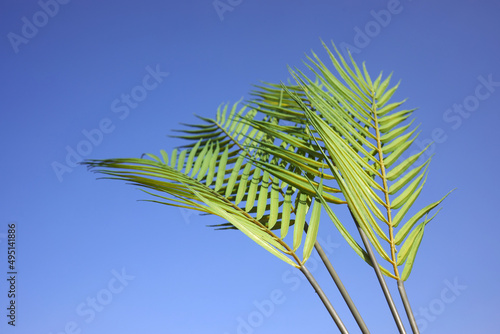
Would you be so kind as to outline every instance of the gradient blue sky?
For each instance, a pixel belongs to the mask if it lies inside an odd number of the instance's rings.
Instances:
[[[366,62],[371,74],[394,71],[393,78],[402,81],[397,98],[409,98],[406,106],[419,108],[415,115],[421,124],[421,140],[432,138],[434,132],[441,132],[427,183],[418,203],[422,206],[441,197],[452,188],[459,188],[444,203],[442,211],[427,229],[407,290],[424,333],[493,333],[498,331],[499,224],[498,215],[498,135],[500,91],[499,5],[497,1],[431,0],[374,1],[304,1],[220,0],[232,10],[217,13],[212,1],[61,1],[57,9],[52,0],[24,1],[1,0],[0,8],[0,60],[2,87],[0,131],[2,154],[0,229],[0,277],[6,277],[6,225],[14,221],[18,227],[17,328],[6,325],[7,285],[3,278],[0,285],[0,329],[1,333],[125,333],[332,333],[334,324],[310,286],[299,277],[299,272],[267,253],[239,232],[216,232],[204,226],[221,220],[139,201],[143,193],[119,182],[99,181],[83,167],[68,167],[68,152],[79,149],[88,158],[139,157],[142,153],[173,149],[179,142],[165,136],[181,122],[195,122],[194,113],[212,118],[219,103],[247,97],[252,85],[261,80],[275,82],[289,78],[286,65],[301,67],[304,53],[312,49],[324,57],[319,38],[355,48],[354,59]],[[330,223],[324,223],[319,230],[335,266],[373,333],[397,333],[370,269],[351,250]],[[310,265],[348,327],[356,333],[352,319],[322,268],[315,268],[313,259]],[[274,298],[273,310],[259,318],[259,303]],[[84,133],[107,132],[86,147]],[[242,319],[255,325],[250,331],[237,331]],[[133,93],[140,100],[126,105],[121,96]],[[144,78],[152,71],[161,72],[156,81]],[[58,164],[67,166],[58,176],[53,167]],[[390,18],[379,13],[390,8]],[[40,27],[29,27],[35,20]]]

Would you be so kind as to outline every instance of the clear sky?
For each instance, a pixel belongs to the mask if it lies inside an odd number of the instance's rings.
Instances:
[[[214,231],[204,225],[222,222],[214,217],[202,217],[174,208],[138,201],[144,194],[120,182],[101,181],[75,162],[82,158],[137,157],[146,152],[168,151],[180,143],[166,136],[181,123],[195,122],[194,113],[212,118],[220,102],[234,102],[247,94],[258,81],[278,82],[289,78],[286,65],[303,67],[304,53],[312,49],[325,58],[319,38],[352,48],[355,60],[365,61],[371,74],[394,72],[393,79],[402,81],[397,98],[409,98],[406,106],[420,108],[415,114],[421,126],[420,146],[440,133],[426,186],[417,204],[422,206],[440,198],[451,189],[458,188],[446,201],[438,217],[428,226],[407,289],[423,333],[496,333],[500,326],[498,300],[499,255],[498,177],[498,134],[500,95],[500,4],[496,1],[444,0],[333,1],[319,0],[121,1],[3,0],[0,5],[0,63],[2,87],[0,132],[2,153],[0,202],[0,333],[44,334],[157,333],[335,333],[333,323],[314,292],[293,268],[264,251],[241,233]],[[355,254],[325,217],[319,231],[336,268],[373,333],[397,333],[370,269]],[[7,324],[7,227],[14,222],[17,230],[16,329]],[[321,266],[311,259],[310,266],[349,328],[356,332],[353,321]],[[395,283],[387,280],[395,293]]]

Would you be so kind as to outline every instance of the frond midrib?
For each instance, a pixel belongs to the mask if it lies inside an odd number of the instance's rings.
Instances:
[[[380,169],[380,176],[383,184],[382,191],[384,193],[385,201],[385,206],[387,214],[387,222],[389,230],[389,240],[391,251],[391,264],[393,265],[394,273],[398,281],[400,278],[397,262],[396,251],[396,246],[394,232],[394,228],[392,225],[392,214],[389,195],[389,188],[388,181],[384,159],[381,136],[378,120],[377,111],[376,94],[372,85],[371,90],[371,96],[372,100],[371,105],[371,111],[373,115],[375,134],[377,146],[376,150],[377,150]]]

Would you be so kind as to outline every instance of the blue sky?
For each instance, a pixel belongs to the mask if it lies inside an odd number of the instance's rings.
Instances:
[[[356,62],[365,61],[371,74],[394,72],[393,79],[402,81],[396,97],[408,99],[407,106],[420,108],[415,114],[422,131],[420,145],[437,136],[429,178],[418,203],[423,206],[458,188],[443,204],[443,209],[426,231],[407,290],[423,333],[493,333],[500,325],[498,314],[498,200],[498,133],[500,93],[499,3],[492,1],[345,1],[263,1],[256,0],[158,1],[19,1],[3,0],[0,5],[2,95],[0,131],[3,158],[0,195],[0,271],[7,278],[7,224],[16,223],[17,237],[16,329],[6,324],[7,282],[0,283],[0,332],[5,333],[223,333],[332,333],[334,324],[309,285],[300,277],[300,273],[274,257],[237,232],[217,232],[204,226],[221,220],[167,207],[137,201],[143,193],[119,182],[95,181],[96,176],[74,162],[81,158],[139,157],[142,153],[173,149],[180,142],[166,136],[181,123],[195,122],[194,113],[212,118],[218,105],[245,97],[258,81],[278,82],[288,80],[287,65],[301,67],[304,53],[312,49],[325,58],[319,38],[352,48]],[[355,255],[326,218],[319,231],[336,268],[373,333],[397,333],[370,269]],[[322,267],[315,264],[314,256],[309,265],[349,328],[356,327]]]

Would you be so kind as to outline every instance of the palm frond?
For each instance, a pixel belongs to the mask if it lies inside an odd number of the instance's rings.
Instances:
[[[391,266],[391,270],[382,267],[385,274],[396,279],[407,279],[411,271],[423,231],[423,226],[431,220],[426,220],[409,233],[421,219],[440,204],[445,197],[425,207],[409,218],[406,215],[414,205],[425,183],[430,158],[421,165],[414,167],[414,163],[424,154],[425,149],[412,156],[402,159],[418,136],[415,128],[411,128],[412,122],[405,124],[414,111],[408,109],[398,110],[404,101],[392,102],[391,99],[399,84],[389,88],[390,76],[384,78],[382,73],[372,82],[364,63],[361,70],[351,57],[349,64],[335,48],[335,55],[325,46],[327,52],[339,77],[333,74],[314,53],[308,59],[308,66],[314,76],[314,81],[298,69],[290,71],[307,96],[297,95],[283,84],[283,89],[299,105],[311,127],[311,137],[316,143],[318,148],[324,149],[323,158],[344,196],[349,208],[379,254]],[[398,256],[396,246],[402,243],[404,257]],[[305,159],[300,159],[295,165],[305,164]],[[405,265],[402,275],[398,272],[401,265]],[[404,242],[404,238],[410,233],[411,238]],[[308,106],[303,99],[310,101]],[[388,244],[388,252],[384,246]]]
[[[271,159],[268,151],[247,144],[251,141],[271,145],[273,138],[268,134],[252,127],[250,123],[257,113],[252,109],[245,113],[246,106],[239,109],[236,102],[229,111],[228,105],[219,107],[215,119],[201,118],[205,124],[197,125],[186,125],[191,129],[179,131],[183,133],[179,137],[190,143],[180,148],[173,150],[171,154],[161,151],[161,157],[151,154],[146,154],[148,158],[130,159],[89,160],[83,163],[96,172],[103,174],[108,178],[122,180],[141,187],[150,195],[157,197],[152,202],[190,209],[222,217],[227,222],[214,226],[222,229],[235,228],[240,230],[261,246],[287,263],[300,267],[309,257],[316,238],[321,202],[315,201],[313,212],[309,225],[311,231],[303,241],[305,220],[315,194],[298,191],[294,186],[273,176],[266,170],[261,167],[265,164],[275,164],[277,159]],[[289,247],[284,240],[290,230],[293,230],[293,240]],[[258,122],[273,124],[273,120],[267,115],[266,120]],[[297,255],[297,250],[303,245],[303,256]]]

